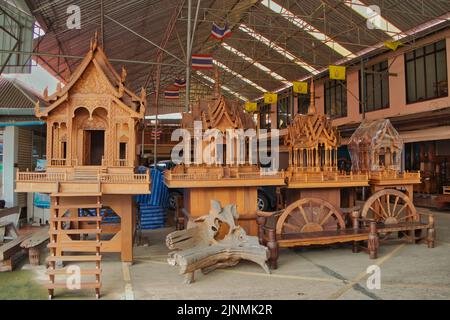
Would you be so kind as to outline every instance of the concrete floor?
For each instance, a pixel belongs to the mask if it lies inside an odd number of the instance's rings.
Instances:
[[[435,249],[428,249],[426,244],[415,245],[398,242],[381,245],[378,260],[370,260],[365,253],[352,254],[350,246],[339,246],[315,248],[289,249],[280,252],[279,268],[268,276],[258,265],[243,261],[233,268],[215,271],[207,275],[196,272],[196,282],[189,285],[183,284],[183,276],[178,274],[178,268],[170,266],[166,263],[167,251],[164,238],[174,228],[168,228],[144,233],[144,238],[149,245],[135,247],[135,261],[132,266],[118,261],[118,254],[105,254],[102,266],[102,299],[109,299],[450,299],[450,212],[439,212],[418,208],[424,212],[434,212],[437,222],[437,241]],[[371,264],[379,265],[381,272],[381,289],[368,290],[366,283],[368,276],[366,269]],[[72,291],[56,290],[56,299],[93,299],[93,291]],[[22,268],[31,270],[34,280],[38,282],[47,281],[44,267],[32,268],[26,265]],[[45,290],[28,294],[31,299],[46,299]],[[16,298],[28,298],[23,292]],[[9,290],[10,294],[14,295],[15,290]],[[0,300],[2,296],[0,287]]]

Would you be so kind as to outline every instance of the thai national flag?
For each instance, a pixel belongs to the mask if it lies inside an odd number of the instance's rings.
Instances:
[[[174,87],[175,86],[179,88],[183,88],[186,87],[186,80],[184,79],[176,78],[174,83]]]
[[[216,24],[214,23],[213,23],[211,32],[211,36],[216,39],[219,40],[223,40],[223,39],[231,36],[231,31],[227,24],[222,28]]]
[[[179,99],[179,91],[177,90],[165,90],[164,93],[164,98],[167,99]]]
[[[213,59],[211,55],[205,54],[194,54],[196,55],[192,55],[192,69],[213,69]]]

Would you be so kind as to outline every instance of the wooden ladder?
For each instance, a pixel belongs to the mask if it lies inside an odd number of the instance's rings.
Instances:
[[[95,289],[97,299],[100,298],[101,278],[101,257],[100,253],[101,241],[101,224],[102,218],[100,212],[102,207],[101,198],[101,193],[55,193],[51,194],[50,223],[50,243],[47,245],[50,250],[50,255],[47,259],[48,265],[47,273],[50,281],[47,287],[50,300],[54,295],[54,289],[59,288],[66,288],[71,290],[86,289]],[[95,263],[95,267],[90,269],[82,269],[73,265],[69,265],[65,268],[57,269],[57,262],[66,262],[70,263],[85,262]],[[96,215],[87,217],[79,217],[78,208],[89,209],[96,209]],[[77,209],[76,216],[63,216],[68,209]],[[95,281],[87,282],[82,282],[83,276],[95,277]],[[84,240],[83,235],[95,234],[95,240]],[[63,282],[55,280],[60,276],[70,277]],[[79,226],[92,223],[92,227],[84,228]],[[66,255],[67,252],[74,253],[82,253],[82,255]],[[80,279],[74,278],[79,270]],[[71,197],[68,201],[61,201],[61,199]],[[73,202],[77,204],[64,204]]]

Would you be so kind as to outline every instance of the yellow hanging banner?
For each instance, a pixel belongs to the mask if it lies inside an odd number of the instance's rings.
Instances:
[[[341,80],[346,80],[346,67],[344,66],[336,66],[330,65],[329,68],[329,77],[330,79]]]
[[[257,103],[255,102],[245,102],[245,110],[248,112],[256,112],[257,110]]]
[[[264,93],[264,103],[267,104],[273,104],[277,102],[277,94],[275,93]]]
[[[385,41],[384,44],[384,46],[392,50],[392,51],[396,51],[398,47],[402,45],[402,42],[398,41]]]
[[[307,94],[308,92],[308,83],[306,82],[302,82],[294,81],[293,83],[292,81],[293,87],[293,91],[294,93]]]

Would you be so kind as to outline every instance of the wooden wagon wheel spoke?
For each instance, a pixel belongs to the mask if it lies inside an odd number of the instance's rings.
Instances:
[[[330,209],[329,211],[326,215],[319,223],[319,225],[323,226],[323,225],[332,215],[333,213]]]
[[[296,232],[301,232],[302,228],[296,225],[286,222],[285,223],[284,221],[283,226]]]
[[[298,207],[306,223],[310,222],[309,221],[307,217],[306,212],[304,210],[303,206],[299,205]]]
[[[302,223],[304,222],[300,220],[298,216],[299,215],[292,213],[294,214],[292,214],[288,217],[290,218],[298,225],[304,224]]]
[[[314,198],[303,198],[289,205],[279,217],[276,226],[276,234],[281,235],[285,233],[290,233],[294,232],[305,233],[327,230],[345,228],[345,222],[338,208],[334,207],[332,204],[325,200]],[[313,213],[311,218],[308,209]]]
[[[390,201],[389,194],[386,194],[386,204],[388,212],[387,211],[388,216],[391,216],[391,214]]]
[[[384,217],[388,217],[388,215],[385,210],[380,200],[380,198],[377,198],[377,203],[378,201],[379,206],[382,210],[383,211],[383,215]]]
[[[403,221],[408,219],[417,220],[418,216],[414,205],[407,195],[399,190],[391,189],[384,189],[373,194],[365,203],[361,211],[361,216],[364,218],[373,218],[377,221],[387,224],[395,224],[403,220]],[[394,197],[395,200],[392,205],[390,200]],[[386,201],[387,208],[385,208],[383,202]]]
[[[398,202],[400,198],[400,197],[397,196],[394,202],[392,213],[392,215],[395,215],[395,212]]]
[[[413,218],[417,215],[413,214],[410,214],[410,215],[399,217],[398,220],[405,220],[411,217],[412,218]]]
[[[400,214],[408,205],[406,202],[400,209],[395,216],[396,219]]]

